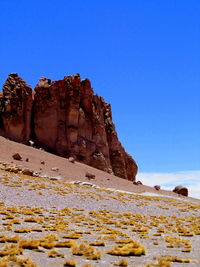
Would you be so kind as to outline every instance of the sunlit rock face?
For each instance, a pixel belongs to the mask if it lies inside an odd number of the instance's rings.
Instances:
[[[64,157],[73,157],[78,161],[129,180],[134,180],[137,172],[137,165],[130,155],[125,151],[118,139],[115,127],[112,121],[112,116],[110,104],[107,104],[102,97],[95,95],[88,79],[81,80],[79,74],[67,76],[62,80],[52,82],[51,80],[44,77],[41,78],[36,86],[34,91],[16,74],[10,74],[3,87],[3,93],[0,97],[0,134],[15,141],[26,143],[31,140],[38,146],[45,148],[49,151]]]
[[[11,73],[8,77],[6,81],[3,86],[2,94],[0,96],[0,134],[13,140],[20,142],[27,143],[30,137],[32,109],[33,98],[32,97],[32,89],[26,83],[23,79],[19,77],[17,73]]]

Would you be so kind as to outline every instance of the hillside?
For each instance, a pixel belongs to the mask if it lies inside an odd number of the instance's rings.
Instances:
[[[200,266],[200,250],[199,246],[200,228],[200,201],[187,197],[181,197],[174,193],[161,190],[157,191],[153,188],[142,185],[134,185],[131,181],[125,180],[83,164],[77,162],[73,163],[68,160],[38,149],[14,142],[1,137],[0,142],[1,153],[0,158],[1,165],[0,176],[0,227],[1,231],[0,238],[0,266],[38,266],[42,267],[51,266],[140,266]],[[21,170],[36,172],[39,177],[21,174]],[[19,161],[12,158],[13,153],[19,153],[23,159]],[[85,177],[86,171],[96,176],[91,179]]]

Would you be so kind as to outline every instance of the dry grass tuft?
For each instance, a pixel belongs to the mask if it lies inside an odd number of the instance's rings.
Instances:
[[[93,241],[95,242],[91,242],[90,245],[93,246],[105,246],[105,242],[103,241]]]
[[[63,247],[70,248],[76,244],[77,243],[73,240],[70,240],[62,242],[57,242],[55,243],[55,247]]]
[[[71,253],[74,255],[80,256],[84,256],[88,259],[92,260],[96,260],[101,258],[101,252],[99,250],[95,250],[94,248],[90,246],[86,243],[81,243],[79,244],[75,244],[71,249]]]
[[[23,248],[19,247],[18,244],[8,243],[0,250],[0,257],[9,256],[13,256],[22,254],[23,250]]]
[[[8,263],[7,260],[3,259],[0,259],[0,267],[8,267]]]
[[[64,258],[64,254],[59,253],[59,252],[54,249],[51,249],[48,253],[48,257],[54,258],[59,257],[60,257]]]
[[[118,266],[127,267],[128,265],[128,261],[124,259],[123,259],[119,260],[119,262],[113,264],[116,266]]]
[[[116,246],[112,249],[108,251],[107,250],[107,254],[118,256],[138,256],[145,255],[146,251],[145,247],[141,244],[137,242],[134,241],[134,242],[123,245],[118,245]]]
[[[75,262],[77,261],[71,260],[67,260],[65,261],[63,266],[71,267],[75,267],[77,263]]]
[[[159,257],[158,260],[157,258],[158,262],[163,262],[161,261],[166,262],[164,261],[169,262],[184,263],[190,263],[191,261],[191,259],[187,258],[182,258],[175,256],[161,256],[163,257]]]

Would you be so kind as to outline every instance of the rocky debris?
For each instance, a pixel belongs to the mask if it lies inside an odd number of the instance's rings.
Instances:
[[[25,161],[28,162],[29,162],[29,158],[26,158]]]
[[[6,171],[14,173],[22,174],[26,175],[31,176],[42,178],[47,178],[51,180],[61,180],[61,176],[51,176],[51,175],[36,171],[33,171],[28,168],[22,168],[21,166],[17,166],[14,164],[12,164],[4,162],[0,162],[0,169]]]
[[[88,172],[86,172],[85,177],[87,177],[89,179],[95,179],[95,175]]]
[[[43,165],[46,163],[43,161],[39,162]]]
[[[27,168],[23,168],[20,166],[16,166],[18,165],[2,162],[0,164],[0,169],[4,170],[9,172],[18,173],[30,176],[34,176],[34,172],[31,170]]]
[[[68,161],[72,163],[75,163],[75,159],[73,157],[69,157]]]
[[[59,168],[57,167],[52,167],[51,170],[57,172],[59,171]]]
[[[161,188],[161,186],[159,185],[155,185],[154,188],[159,191]]]
[[[142,182],[140,181],[133,181],[133,184],[136,185],[142,185]]]
[[[17,153],[13,155],[12,158],[16,160],[22,160],[22,158],[19,153]]]
[[[25,175],[32,176],[33,176],[33,171],[29,170],[31,169],[26,168],[22,170],[21,169],[21,173]]]
[[[2,168],[2,169],[9,172],[17,173],[21,173],[22,169],[20,167],[14,166],[8,166],[4,168]]]
[[[186,196],[188,196],[188,189],[187,188],[180,185],[178,186],[177,186],[173,189],[173,193],[174,192],[181,195]]]
[[[11,73],[8,77],[6,81],[3,86],[3,93],[0,97],[0,135],[18,142],[27,143],[30,138],[31,130],[32,102],[33,104],[32,93],[32,89],[26,84],[25,80],[19,77],[17,73]]]
[[[88,79],[81,80],[79,74],[67,76],[62,80],[52,82],[51,80],[44,77],[41,78],[35,88],[34,94],[24,80],[15,73],[10,74],[3,87],[3,95],[0,96],[0,134],[15,141],[25,143],[32,146],[41,147],[60,156],[68,157],[70,162],[74,163],[75,160],[123,178],[130,180],[134,180],[137,173],[137,166],[135,162],[132,158],[125,150],[119,141],[112,118],[111,105],[105,102],[103,98],[95,95]]]

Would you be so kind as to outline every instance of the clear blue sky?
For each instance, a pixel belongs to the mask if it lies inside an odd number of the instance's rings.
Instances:
[[[112,104],[113,117],[121,142],[138,163],[140,172],[168,172],[192,170],[200,170],[200,0],[194,0],[123,0],[75,0],[47,0],[0,0],[0,88],[10,72],[18,72],[33,88],[41,76],[45,76],[54,80],[61,79],[66,75],[73,74],[79,72],[82,78],[88,77],[91,81],[95,92],[104,97],[106,101]]]

